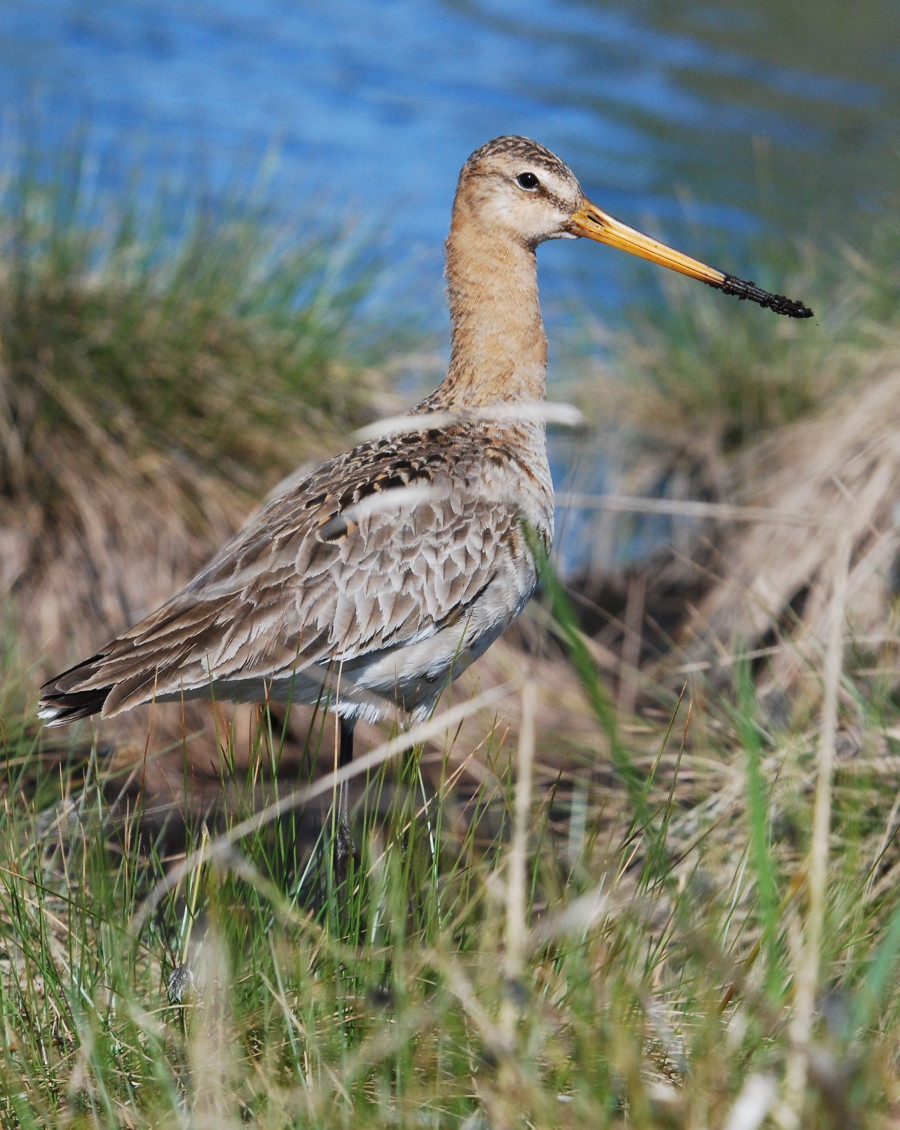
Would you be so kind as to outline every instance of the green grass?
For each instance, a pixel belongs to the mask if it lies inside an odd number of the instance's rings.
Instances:
[[[262,465],[280,472],[295,465],[297,448],[366,419],[365,397],[360,394],[359,371],[403,337],[399,321],[376,341],[360,308],[385,270],[370,244],[346,226],[299,218],[289,230],[251,200],[204,202],[201,189],[161,184],[124,197],[102,192],[87,155],[76,151],[61,155],[56,169],[39,171],[34,157],[9,158],[0,178],[0,247],[4,266],[0,279],[0,336],[4,342],[0,378],[4,402],[0,490],[25,492],[49,507],[66,498],[75,458],[107,465],[116,459],[147,464],[160,449],[195,469],[246,487],[249,467]]]
[[[742,1092],[772,1094],[766,1121],[733,1125],[808,1125],[881,1127],[897,1102],[900,918],[896,903],[895,773],[876,759],[837,764],[828,793],[828,834],[824,844],[813,837],[813,810],[827,727],[776,735],[767,729],[750,681],[740,676],[728,706],[688,694],[669,727],[629,749],[629,785],[581,767],[567,806],[543,782],[566,771],[531,756],[529,724],[499,792],[487,786],[463,820],[446,783],[424,809],[415,763],[370,767],[370,802],[357,823],[358,862],[340,899],[325,868],[317,883],[305,882],[292,845],[291,803],[280,820],[245,822],[240,835],[190,829],[186,865],[160,858],[159,845],[137,852],[140,811],[110,822],[103,760],[65,765],[20,738],[7,747],[0,846],[0,915],[4,936],[0,989],[0,1102],[6,1126],[238,1125],[249,1119],[261,1127],[549,1126],[644,1127],[723,1125]],[[278,735],[263,724],[257,736],[260,768],[274,799],[291,787],[265,773],[278,759]],[[815,961],[809,1036],[797,1043],[798,981]],[[166,981],[186,961],[196,983],[179,1004],[170,1002]],[[814,907],[809,876],[819,851],[827,851],[827,884]],[[877,738],[889,702],[862,707],[864,732]],[[499,732],[482,753],[487,770],[503,751]],[[820,916],[816,954],[809,954],[810,924]],[[608,726],[597,725],[597,752],[608,749]],[[605,693],[587,686],[586,712]],[[724,734],[720,718],[729,711],[735,727]],[[390,804],[376,801],[390,783]]]

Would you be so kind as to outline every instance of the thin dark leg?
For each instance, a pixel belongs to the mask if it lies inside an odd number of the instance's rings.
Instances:
[[[344,780],[338,785],[337,804],[335,818],[334,867],[335,880],[339,886],[346,882],[349,860],[353,851],[353,845],[349,822],[348,785]],[[339,723],[338,769],[342,769],[352,763],[355,720],[347,720],[341,716]]]
[[[342,717],[339,719],[340,731],[339,756],[339,768],[342,768],[351,763],[353,756],[353,745],[355,720],[348,720]]]

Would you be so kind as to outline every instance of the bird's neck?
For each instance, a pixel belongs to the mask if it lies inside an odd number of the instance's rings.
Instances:
[[[446,245],[446,271],[452,328],[450,362],[447,377],[434,395],[433,406],[446,410],[539,401],[545,394],[547,345],[540,312],[535,252],[516,242],[499,238],[497,233],[470,220],[464,224],[456,213]]]

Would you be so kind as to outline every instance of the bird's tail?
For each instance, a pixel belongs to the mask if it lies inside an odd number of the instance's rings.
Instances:
[[[104,686],[90,686],[91,678],[96,672],[96,666],[103,656],[96,655],[52,679],[42,686],[37,715],[49,726],[57,726],[100,712],[112,688],[112,684]]]

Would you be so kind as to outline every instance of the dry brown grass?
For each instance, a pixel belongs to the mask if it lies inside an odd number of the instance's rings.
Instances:
[[[870,358],[858,384],[814,417],[788,425],[745,454],[736,470],[742,503],[771,516],[752,523],[729,523],[703,563],[710,579],[707,593],[692,607],[678,637],[677,661],[711,668],[738,650],[760,656],[760,677],[785,696],[796,696],[808,672],[818,667],[829,596],[830,575],[839,542],[845,538],[851,548],[847,598],[851,668],[858,675],[867,666],[871,678],[898,678],[898,598],[900,586],[900,369],[895,349]]]

